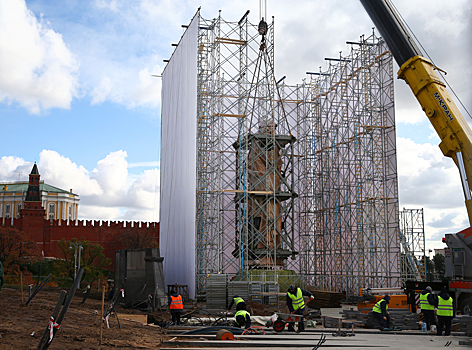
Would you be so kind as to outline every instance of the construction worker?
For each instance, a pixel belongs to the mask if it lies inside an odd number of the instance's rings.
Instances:
[[[435,299],[432,293],[432,288],[428,285],[425,290],[423,290],[420,296],[420,307],[424,317],[424,322],[426,322],[427,328],[429,330],[431,329],[431,325],[436,325],[434,310],[435,306]]]
[[[168,302],[169,307],[172,317],[172,322],[176,325],[180,325],[180,318],[183,308],[183,300],[181,295],[177,293],[172,289],[171,289],[169,293]]]
[[[372,311],[373,311],[374,316],[380,321],[381,329],[390,328],[390,317],[388,311],[388,306],[390,298],[390,296],[389,295],[385,295],[383,299],[379,300],[374,306]]]
[[[442,335],[443,326],[445,325],[445,337],[450,335],[452,319],[453,319],[453,298],[448,295],[446,287],[443,287],[438,297],[437,302],[437,314],[438,318],[437,335]]]
[[[242,310],[246,310],[246,304],[243,298],[239,297],[238,295],[234,295],[231,302],[228,307],[228,310],[229,312],[233,305],[235,305],[236,309],[236,311]]]
[[[114,283],[114,281],[110,279],[107,280],[108,289],[107,296],[108,300],[112,300],[114,296],[115,292]]]
[[[91,287],[89,283],[83,293],[84,295],[82,300],[79,304],[79,305],[83,305],[88,297],[91,291]]]
[[[247,329],[251,327],[251,324],[250,313],[246,311],[246,307],[244,305],[244,309],[241,309],[236,312],[235,317],[235,327],[241,328],[240,327],[244,326],[245,329]]]
[[[310,298],[307,303],[314,299],[313,294],[301,288],[297,287],[293,284],[291,284],[288,289],[286,297],[286,303],[289,310],[292,314],[303,315],[305,310],[306,303],[304,303],[303,296],[306,296]],[[298,332],[304,331],[304,324],[303,319],[298,323]],[[288,331],[295,331],[294,326],[294,322],[288,322]]]

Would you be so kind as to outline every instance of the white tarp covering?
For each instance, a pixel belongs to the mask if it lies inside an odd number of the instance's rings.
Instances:
[[[160,198],[160,254],[164,259],[163,264],[166,285],[179,284],[188,285],[189,297],[194,298],[195,294],[195,252],[196,172],[197,70],[197,42],[199,14],[198,12],[181,39],[163,73],[162,94],[161,131],[161,169]]]

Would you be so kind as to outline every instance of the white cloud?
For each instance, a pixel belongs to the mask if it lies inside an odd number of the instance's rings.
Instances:
[[[147,68],[141,69],[138,74],[138,79],[130,97],[130,106],[133,107],[139,105],[145,105],[157,107],[160,97],[161,85],[162,79],[158,77],[152,77],[151,74],[156,74],[153,72],[161,72],[163,67],[155,66],[151,71]]]
[[[51,29],[49,23],[42,20],[38,21],[32,12],[28,10],[24,0],[1,0],[0,6],[0,102],[10,103],[15,102],[25,107],[30,113],[39,114],[43,109],[56,108],[69,109],[72,100],[77,94],[77,74],[78,64],[75,58],[63,41],[62,36]]]
[[[411,140],[399,137],[397,140],[397,153],[400,200],[402,206],[407,207],[414,205],[419,205],[431,208],[463,208],[463,194],[458,170],[451,159],[443,156],[438,146],[427,143],[423,144],[418,144]]]
[[[87,204],[80,203],[79,208],[79,219],[86,219],[90,220],[92,219],[96,220],[113,221],[122,220],[121,212],[120,208],[116,207],[106,207]],[[81,203],[83,199],[81,196]]]
[[[113,12],[117,12],[119,11],[119,7],[120,5],[118,0],[96,0],[95,3],[95,5],[97,8],[109,10]]]
[[[452,160],[443,156],[438,146],[427,143],[419,144],[411,140],[399,137],[397,141],[397,152],[400,208],[410,209],[419,208],[424,208],[424,223],[427,249],[444,248],[441,238],[447,233],[455,233],[469,226],[459,174],[457,169]]]
[[[139,177],[136,181],[134,181],[127,192],[128,200],[134,207],[145,208],[153,208],[155,205],[156,198],[155,194],[158,190],[158,184],[160,181],[159,176],[159,172],[156,168],[151,170],[145,170]]]
[[[124,220],[157,221],[159,217],[159,186],[158,188],[160,170],[156,169],[146,170],[137,176],[127,173],[128,164],[126,160],[127,154],[124,150],[111,153],[97,163],[97,167],[91,172],[90,177],[96,180],[100,185],[103,191],[103,195],[98,196],[94,195],[86,196],[82,196],[80,208],[84,207],[84,211],[80,210],[80,217],[114,220]],[[103,210],[91,210],[90,207],[101,207]],[[103,213],[104,217],[99,214]],[[121,211],[117,211],[118,207]]]
[[[95,87],[91,93],[92,99],[91,104],[99,104],[107,101],[111,101],[125,106],[129,108],[142,107],[157,108],[160,102],[161,78],[151,76],[152,74],[161,73],[163,68],[158,65],[154,65],[150,64],[150,67],[145,67],[140,70],[133,68],[120,68],[119,62],[112,62],[104,73],[105,75],[101,80],[98,86]]]
[[[128,168],[143,167],[158,167],[160,166],[160,162],[156,161],[152,161],[154,162],[142,162],[128,163]]]
[[[62,156],[55,151],[49,150],[43,150],[40,154],[38,165],[38,169],[41,175],[41,179],[50,184],[65,190],[73,189],[73,192],[82,195],[102,195],[104,192],[98,181],[90,177],[89,172],[83,167],[72,162],[69,158]]]
[[[225,20],[236,21],[249,9],[251,22],[257,23],[259,19],[258,6],[253,1],[243,0],[224,2],[212,0],[204,0],[198,5],[190,1],[152,0],[127,1],[123,0],[92,0],[68,4],[68,10],[79,13],[73,20],[68,20],[66,10],[54,8],[40,1],[33,8],[45,18],[53,18],[55,27],[60,28],[61,35],[54,31],[46,21],[38,20],[26,7],[24,0],[4,0],[1,5],[9,11],[0,11],[0,32],[15,32],[18,36],[6,35],[0,36],[0,67],[4,66],[10,75],[17,75],[17,79],[0,79],[0,101],[19,101],[32,112],[54,107],[68,108],[71,100],[76,94],[77,81],[74,73],[78,66],[64,43],[63,38],[80,60],[81,96],[91,97],[92,104],[100,104],[109,101],[131,108],[149,108],[152,114],[160,102],[160,78],[152,78],[150,74],[160,74],[164,66],[163,59],[168,59],[173,51],[170,44],[178,42],[183,31],[180,25],[188,23],[201,3],[203,17],[210,19],[218,16],[218,9]],[[287,11],[287,2],[275,1],[268,4],[267,17],[275,16],[275,68],[277,77],[287,76],[286,83],[300,83],[307,71],[316,71],[327,64],[323,57],[337,57],[340,51],[348,53],[347,40],[357,40],[361,34],[371,35],[372,23],[360,2],[349,2],[338,0],[326,1],[322,0],[312,1],[304,0],[290,3],[290,11]],[[456,0],[454,7],[445,12],[440,0],[418,0],[413,7],[408,0],[399,0],[395,3],[400,12],[441,67],[449,71],[448,77],[459,92],[467,90],[467,78],[472,76],[470,48],[461,38],[470,37],[470,3],[466,0]],[[401,81],[396,81],[397,105],[397,121],[415,124],[421,122],[425,117],[409,88]],[[470,96],[464,96],[466,105],[470,105]]]
[[[26,175],[30,169],[27,170],[29,163],[25,162],[25,160],[19,157],[13,156],[3,156],[0,160],[0,182],[7,182],[14,181],[22,179],[22,175]]]
[[[109,77],[103,77],[99,85],[95,87],[91,93],[92,99],[91,103],[93,104],[97,104],[102,103],[109,97],[113,88],[113,84]]]
[[[73,189],[74,193],[78,194],[80,199],[79,210],[79,218],[83,219],[106,220],[122,220],[155,221],[159,220],[159,187],[158,187],[160,172],[157,168],[144,171],[137,176],[129,174],[127,170],[128,165],[126,159],[127,153],[123,151],[112,152],[103,159],[99,160],[95,169],[90,172],[80,165],[73,163],[70,159],[50,150],[43,150],[39,155],[38,168],[42,180],[51,185],[66,190]],[[17,157],[5,156],[0,159],[0,182],[21,181],[27,181],[29,175],[34,164]]]
[[[431,134],[428,137],[428,139],[432,142],[436,144],[439,144],[441,141],[437,133],[432,125],[429,125],[429,130],[431,130]]]
[[[128,154],[124,151],[118,151],[116,152],[112,152],[97,163],[97,168],[92,171],[90,177],[94,179],[99,183],[104,192],[103,194],[108,200],[112,200],[119,196],[125,188],[128,175],[127,164],[126,158]]]

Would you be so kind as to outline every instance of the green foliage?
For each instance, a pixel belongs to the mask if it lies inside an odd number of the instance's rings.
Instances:
[[[425,259],[423,258],[426,258],[426,266],[427,272],[426,281],[433,281],[434,277],[434,264],[432,260],[427,256],[426,257],[422,256],[420,260],[420,264],[424,266],[424,263]]]
[[[69,241],[63,239],[57,244],[61,252],[61,257],[63,260],[56,261],[56,265],[55,272],[57,276],[64,277],[68,276],[74,279],[74,265],[75,259],[74,255],[77,251],[77,268],[79,263],[79,243],[83,248],[80,253],[80,266],[85,270],[81,280],[91,281],[96,279],[105,277],[108,273],[104,266],[110,265],[111,260],[104,255],[104,248],[98,244],[93,244],[85,240],[83,236],[79,242],[75,237]],[[75,248],[77,245],[77,250]]]
[[[25,266],[33,275],[38,275],[39,273],[40,267],[41,265],[41,274],[42,276],[46,276],[49,274],[54,272],[55,268],[56,261],[54,260],[47,260],[41,259]]]
[[[442,254],[438,253],[436,254],[435,254],[433,258],[434,266],[436,272],[441,280],[444,278],[445,270],[445,258]]]
[[[433,275],[434,277],[434,264],[432,260],[427,256],[426,255],[426,259],[427,265],[426,264],[427,270],[427,274],[428,276],[427,281],[432,281],[434,280]]]

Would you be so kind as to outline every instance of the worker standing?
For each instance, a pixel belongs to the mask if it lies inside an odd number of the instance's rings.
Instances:
[[[388,305],[390,300],[390,296],[389,295],[385,295],[383,299],[379,300],[374,306],[372,311],[373,311],[374,316],[380,321],[381,329],[390,328],[390,317],[388,311]]]
[[[83,305],[88,297],[91,291],[91,286],[89,283],[83,293],[84,295],[82,300],[79,304],[79,305]]]
[[[314,299],[313,294],[301,288],[297,287],[293,284],[291,284],[288,289],[286,297],[286,303],[288,308],[292,314],[303,315],[305,310],[305,305],[303,298],[304,295],[310,298],[307,303]],[[300,332],[304,331],[304,324],[303,319],[298,323],[298,331]],[[288,331],[295,332],[294,326],[294,322],[288,322]]]
[[[251,327],[251,324],[250,313],[246,311],[246,307],[244,305],[244,309],[241,309],[236,312],[235,317],[235,327],[237,327],[239,328],[244,326],[245,329],[247,329]]]
[[[183,300],[181,295],[177,293],[173,290],[169,291],[168,303],[172,317],[172,322],[176,325],[180,325],[180,316],[182,312],[183,308]]]
[[[437,314],[438,318],[437,335],[442,335],[443,326],[445,325],[445,337],[450,335],[452,319],[453,319],[453,299],[447,292],[446,287],[443,287],[438,297],[437,304]]]
[[[233,305],[235,305],[236,309],[236,311],[242,310],[246,310],[246,304],[243,298],[239,297],[238,295],[234,295],[231,302],[228,307],[228,310],[229,312]]]
[[[420,296],[420,303],[421,311],[423,314],[424,318],[424,322],[426,322],[427,328],[429,330],[431,329],[431,325],[436,325],[435,315],[434,313],[435,303],[434,296],[432,293],[432,288],[428,285],[425,290],[423,290]]]

